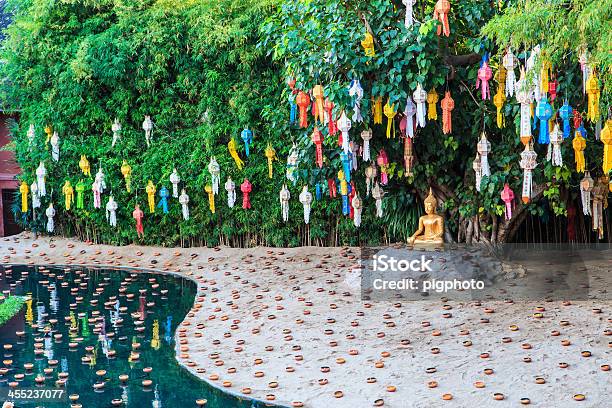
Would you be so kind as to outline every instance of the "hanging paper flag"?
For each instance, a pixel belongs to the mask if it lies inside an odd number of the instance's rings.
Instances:
[[[213,187],[211,185],[207,184],[204,189],[208,196],[209,204],[209,208],[212,214],[215,214],[215,203]]]
[[[561,144],[563,141],[563,135],[557,123],[554,128],[550,135],[550,143],[548,146],[547,157],[547,161],[552,161],[552,165],[559,167],[563,165],[562,161],[561,148]]]
[[[388,183],[388,176],[387,172],[389,165],[389,160],[386,151],[383,149],[381,149],[377,158],[377,163],[381,170],[381,184],[383,185],[387,185]]]
[[[152,135],[153,126],[154,126],[150,116],[146,115],[144,120],[142,124],[142,128],[145,132],[145,138],[147,147],[150,147],[150,143]]]
[[[395,136],[395,124],[394,119],[397,113],[395,108],[395,104],[390,104],[390,100],[388,100],[384,107],[384,114],[387,118],[387,127],[386,136],[388,139]]]
[[[305,128],[308,126],[307,117],[307,110],[310,103],[310,98],[306,92],[300,91],[296,98],[296,102],[299,108],[300,112],[300,122],[299,124],[301,128]]]
[[[316,200],[321,200],[322,198],[322,188],[321,184],[317,182],[317,183],[315,186],[315,194]]]
[[[515,89],[516,79],[514,70],[517,65],[517,59],[509,48],[503,58],[503,67],[505,68],[506,72],[505,93],[508,98],[514,95]]]
[[[419,82],[416,89],[413,94],[413,99],[416,104],[417,108],[416,114],[417,120],[417,125],[424,129],[426,122],[426,107],[425,103],[427,99],[427,94],[422,87],[422,86]]]
[[[549,88],[549,81],[550,71],[552,67],[551,63],[547,58],[543,57],[542,58],[540,76],[540,89],[542,93],[544,93],[548,92]]]
[[[316,109],[315,122],[317,119],[319,123],[324,123],[324,89],[322,85],[318,84],[313,87],[312,94],[315,99],[316,105]]]
[[[599,118],[599,106],[600,92],[599,83],[595,71],[593,70],[587,82],[586,92],[588,97],[588,106],[587,117],[592,123],[596,122]]]
[[[600,134],[600,140],[604,145],[604,149],[603,162],[602,167],[604,176],[607,176],[612,169],[612,119],[607,119],[605,125]]]
[[[106,206],[105,208],[106,210],[106,218],[109,223],[110,227],[116,227],[117,223],[116,210],[117,212],[118,206],[118,205],[114,199],[113,196],[110,196]]]
[[[549,144],[549,131],[548,122],[552,116],[552,107],[548,102],[546,96],[543,96],[539,101],[536,108],[536,116],[540,123],[540,129],[539,134],[538,143],[543,144]]]
[[[312,141],[315,146],[316,154],[316,162],[319,168],[323,168],[323,153],[322,149],[323,137],[322,133],[319,130],[317,126],[315,126],[313,132],[311,136]]]
[[[498,83],[498,92],[500,92],[505,95],[505,90],[504,90],[506,78],[507,74],[505,68],[500,64],[494,78]]]
[[[95,209],[97,209],[101,208],[101,197],[100,184],[98,179],[96,178],[92,184],[93,201],[93,205]]]
[[[417,112],[417,108],[409,94],[407,97],[407,103],[404,112],[405,117],[406,121],[406,133],[410,138],[414,138],[415,123],[414,118]]]
[[[412,176],[412,169],[414,162],[413,150],[412,145],[412,139],[407,136],[404,140],[404,149],[403,153],[404,161],[406,176]]]
[[[299,196],[299,200],[303,207],[303,216],[305,224],[309,224],[312,199],[313,201],[312,194],[308,190],[308,186],[304,185],[301,192]]]
[[[327,180],[328,182],[328,187],[330,198],[336,198],[337,194],[337,189],[336,185],[335,180],[334,178],[331,178]]]
[[[446,91],[445,96],[441,102],[441,106],[443,113],[442,121],[443,127],[443,133],[448,134],[452,133],[452,118],[451,113],[455,106],[454,101],[451,96],[450,91]]]
[[[273,178],[273,162],[274,160],[278,160],[276,156],[276,152],[275,150],[269,142],[265,150],[265,155],[267,159],[268,163],[268,175],[270,179]]]
[[[472,167],[475,173],[475,187],[478,192],[482,191],[481,190],[482,174],[482,165],[480,155],[479,153],[476,153],[476,156],[472,163]]]
[[[136,229],[137,235],[139,238],[144,237],[144,230],[142,222],[144,215],[143,211],[140,208],[138,204],[136,204],[133,212],[132,215],[136,222]]]
[[[30,150],[34,142],[35,136],[35,128],[34,124],[31,123],[27,132],[27,135],[29,143],[29,148]]]
[[[376,56],[374,46],[374,39],[371,33],[366,31],[364,39],[361,42],[361,44],[364,49],[365,55],[368,57],[374,57]]]
[[[373,96],[372,107],[372,111],[374,124],[382,124],[383,122],[383,111],[382,96],[379,96],[375,98]]]
[[[536,152],[532,148],[531,143],[525,144],[525,148],[521,155],[521,159],[519,164],[523,171],[522,199],[523,203],[526,204],[530,201],[532,193],[532,172],[537,165],[537,156]]]
[[[496,94],[494,95],[493,102],[496,107],[497,113],[497,125],[499,129],[505,127],[505,122],[502,110],[506,97],[501,86],[500,85]]]
[[[559,84],[554,75],[553,75],[552,79],[548,84],[548,91],[550,95],[550,98],[551,102],[555,100],[557,96],[557,93]]]
[[[225,184],[225,190],[226,188],[228,198],[227,199],[227,203],[229,208],[233,208],[236,200],[235,184],[229,176],[228,176],[227,180]]]
[[[100,164],[98,171],[95,176],[95,182],[96,180],[99,184],[100,189],[100,193],[104,193],[104,192],[106,188],[105,175]]]
[[[181,205],[182,211],[182,215],[184,220],[189,220],[190,216],[188,204],[189,202],[189,197],[186,192],[183,188],[181,194],[179,197],[179,202]]]
[[[579,59],[579,61],[581,68],[582,75],[583,93],[586,94],[587,86],[587,82],[590,76],[591,70],[588,63],[588,52],[589,51],[585,50],[580,54]]]
[[[583,215],[591,215],[591,192],[594,187],[594,181],[591,177],[589,172],[587,169],[583,178],[580,183],[581,195],[581,199],[583,210]]]
[[[351,170],[357,170],[358,163],[357,159],[358,153],[359,155],[360,146],[355,142],[351,141],[349,145],[350,150],[348,154],[349,157],[351,162]]]
[[[65,208],[68,212],[69,211],[71,207],[71,205],[74,201],[74,190],[69,180],[66,180],[62,188],[62,193],[64,194],[65,200]]]
[[[437,28],[437,35],[441,35],[443,33],[448,38],[450,34],[450,28],[448,20],[448,15],[450,11],[450,2],[447,0],[437,0],[434,10],[434,20],[438,20],[440,23]]]
[[[586,147],[586,141],[579,131],[576,131],[572,142],[572,146],[574,150],[575,155],[576,171],[579,173],[584,173],[586,164],[585,161],[584,151]]]
[[[356,191],[354,183],[354,181],[353,181],[347,186],[348,190],[348,202],[350,210],[349,212],[349,216],[352,220],[354,216],[354,210],[352,206],[352,201],[355,195]]]
[[[60,140],[59,136],[57,132],[54,132],[50,140],[52,152],[52,157],[54,161],[58,162],[60,154],[59,150]]]
[[[241,138],[243,141],[245,145],[245,153],[247,157],[248,157],[250,153],[249,150],[250,144],[252,143],[253,139],[253,132],[247,128],[245,128],[241,133]]]
[[[242,208],[245,209],[251,209],[250,194],[252,190],[252,185],[246,177],[240,187],[243,194],[243,199]]]
[[[281,190],[279,194],[279,196],[281,207],[282,218],[284,222],[287,222],[289,218],[289,208],[290,192],[287,187],[285,183],[284,185],[284,182]]]
[[[416,2],[416,0],[402,0],[402,2],[405,6],[406,8],[405,21],[405,28],[410,29],[414,23],[413,12],[413,6]]]
[[[120,122],[119,122],[117,118],[116,118],[111,126],[111,130],[113,134],[112,143],[111,147],[114,147],[116,143],[120,137],[121,129],[122,131],[122,126]]]
[[[372,130],[370,129],[366,129],[361,132],[361,137],[363,141],[362,158],[363,160],[367,162],[371,160],[370,151],[370,141],[372,138]]]
[[[123,160],[123,163],[121,167],[121,172],[124,178],[126,185],[126,190],[129,194],[131,191],[131,175],[132,169],[130,165],[128,164],[126,160]]]
[[[348,193],[348,184],[344,173],[341,169],[338,173],[338,178],[340,182],[340,193],[342,197],[342,207],[343,215],[347,215],[350,213]]]
[[[351,128],[351,121],[347,117],[343,109],[337,124],[339,129],[342,134],[342,147],[344,152],[348,154],[349,148],[349,133],[348,133]]]
[[[228,143],[228,149],[231,156],[234,160],[238,169],[242,170],[244,163],[238,155],[236,148],[236,143],[232,136],[230,139]]]
[[[480,139],[477,145],[477,151],[480,156],[482,169],[482,175],[483,177],[491,175],[490,170],[488,158],[488,154],[491,150],[491,143],[487,140],[485,132],[483,131]]]
[[[212,156],[208,165],[208,170],[211,175],[212,188],[213,194],[218,194],[219,187],[220,183],[220,166],[216,160],[215,156]]]
[[[514,200],[515,196],[513,192],[508,183],[505,183],[503,191],[501,193],[501,198],[505,204],[505,219],[509,221],[512,217],[512,211],[514,204]]]
[[[328,132],[330,136],[335,135],[338,131],[336,123],[333,117],[333,113],[334,103],[327,98],[324,105],[325,113],[324,123],[328,124]]]
[[[592,215],[593,231],[598,231],[598,237],[600,240],[603,239],[603,235],[604,223],[603,214],[604,208],[603,204],[604,200],[607,200],[607,176],[603,176],[595,182],[595,185],[592,190]]]
[[[582,120],[582,116],[580,112],[578,110],[574,110],[573,120],[575,129],[580,132],[582,136],[586,139],[587,135],[587,133]]]
[[[352,207],[354,212],[353,218],[353,222],[355,227],[360,227],[361,221],[362,205],[362,201],[359,196],[359,192],[355,192],[355,194],[352,199],[351,202]],[[409,0],[407,1],[411,1],[413,0]]]
[[[174,168],[173,171],[170,176],[169,179],[173,187],[173,195],[174,199],[179,197],[178,190],[178,184],[180,183],[181,179],[179,174],[178,173],[176,168]]]
[[[36,171],[37,182],[38,194],[39,197],[43,197],[46,196],[46,185],[45,181],[46,177],[46,169],[43,161],[40,161],[40,163]]]
[[[21,212],[25,214],[28,210],[28,197],[29,189],[28,184],[24,181],[23,180],[20,187],[21,201]]]
[[[286,170],[286,178],[290,181],[295,185],[297,181],[297,173],[299,156],[297,146],[294,142],[287,159]]]
[[[373,187],[375,179],[377,175],[377,169],[375,164],[372,164],[365,169],[366,183],[366,196],[370,196],[370,192]]]
[[[378,182],[376,182],[372,191],[372,195],[375,200],[376,204],[376,215],[378,218],[382,218],[383,216],[382,201],[383,195],[384,197],[384,192]]]
[[[80,161],[79,162],[79,166],[84,175],[89,177],[91,176],[90,165],[90,164],[86,156],[87,155],[81,155]]]
[[[146,192],[148,197],[148,201],[149,211],[152,215],[155,211],[155,198],[156,188],[152,181],[153,180],[149,180],[147,185],[145,189]]]
[[[520,78],[516,85],[516,96],[517,100],[520,104],[520,139],[523,144],[526,145],[530,142],[532,137],[531,132],[531,103],[533,102],[532,93],[527,83],[526,78],[525,70],[521,68]]]
[[[363,118],[361,114],[361,100],[363,99],[363,95],[364,91],[358,79],[351,80],[351,83],[349,89],[349,96],[355,98],[354,101],[352,120],[357,123],[358,121],[359,123],[363,122]]]
[[[296,103],[296,96],[294,93],[290,93],[288,99],[289,99],[290,109],[290,124],[292,125],[296,124],[298,107]]]
[[[38,189],[39,188],[35,180],[30,186],[30,190],[32,198],[32,208],[35,209],[40,207],[41,205],[39,193]]]
[[[165,186],[162,186],[162,187],[159,192],[159,194],[160,200],[158,204],[158,208],[162,208],[162,212],[165,214],[169,213],[168,212],[168,198],[170,194],[168,190]]]
[[[484,61],[482,65],[479,69],[477,74],[476,89],[481,89],[481,96],[482,100],[486,100],[491,98],[490,97],[489,82],[492,77],[492,71],[487,62],[488,61]]]
[[[53,130],[52,126],[48,125],[44,128],[45,135],[46,133],[45,146],[49,143],[52,136]]]
[[[437,120],[437,109],[436,104],[437,104],[439,100],[439,96],[434,88],[427,93],[428,113],[428,119],[433,120]]]
[[[54,231],[54,219],[56,212],[53,206],[53,203],[50,203],[48,208],[46,209],[45,214],[47,216],[47,220],[46,229],[48,233],[53,233]]]
[[[352,159],[349,154],[342,152],[340,155],[341,160],[343,168],[343,175],[346,179],[346,181],[350,183],[351,178],[350,176],[351,172],[350,172],[352,164]]]
[[[569,137],[571,132],[570,123],[570,119],[573,114],[573,110],[568,103],[566,99],[564,104],[559,110],[559,115],[563,122],[563,135],[564,139]]]

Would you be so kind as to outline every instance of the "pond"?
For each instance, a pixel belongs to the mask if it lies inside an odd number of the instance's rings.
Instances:
[[[10,266],[0,266],[0,290],[31,297],[21,312],[0,329],[0,340],[3,356],[0,366],[0,395],[7,395],[10,382],[18,382],[18,388],[53,388],[65,378],[65,395],[78,395],[78,400],[70,402],[66,397],[60,402],[18,402],[15,407],[68,407],[80,404],[84,407],[107,407],[118,406],[138,408],[178,408],[197,407],[196,400],[207,399],[206,408],[248,408],[269,406],[231,396],[198,379],[179,365],[176,359],[174,332],[191,307],[196,293],[196,283],[183,278],[158,274],[76,267],[65,268]],[[149,379],[150,385],[142,384]]]

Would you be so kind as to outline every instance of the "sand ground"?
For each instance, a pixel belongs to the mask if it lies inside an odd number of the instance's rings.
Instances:
[[[565,303],[558,301],[481,301],[426,300],[411,302],[363,302],[356,288],[347,284],[347,277],[358,262],[358,248],[196,248],[118,247],[95,245],[59,238],[34,238],[26,233],[0,241],[0,263],[83,264],[141,267],[182,274],[197,280],[199,288],[194,307],[177,332],[178,340],[187,340],[177,352],[179,362],[202,379],[227,391],[283,405],[319,408],[360,408],[381,405],[385,407],[507,407],[521,405],[521,398],[529,398],[531,405],[541,407],[609,407],[612,391],[611,371],[604,371],[602,365],[612,364],[612,301],[595,299]],[[605,257],[585,262],[591,280],[597,282],[600,295],[609,288],[612,253]],[[585,394],[586,400],[579,402],[574,400],[574,394]],[[504,400],[494,399],[496,393],[503,394]],[[443,400],[443,394],[453,395],[451,400]],[[583,351],[590,351],[591,357],[583,357]],[[567,368],[560,368],[558,363],[568,363]]]

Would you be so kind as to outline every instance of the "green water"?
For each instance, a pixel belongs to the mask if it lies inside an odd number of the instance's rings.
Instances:
[[[200,381],[178,365],[175,356],[174,332],[192,305],[197,288],[194,283],[186,279],[165,275],[72,267],[68,272],[61,268],[34,268],[0,265],[0,289],[19,295],[30,295],[33,301],[6,325],[0,328],[0,351],[3,355],[1,366],[10,369],[5,375],[0,374],[0,390],[7,391],[8,383],[15,380],[15,375],[24,374],[24,379],[19,381],[19,387],[36,387],[35,379],[38,375],[45,376],[45,387],[54,387],[60,372],[69,373],[65,387],[67,395],[78,394],[83,407],[111,407],[112,399],[121,399],[124,407],[183,408],[196,407],[196,399],[207,399],[206,408],[240,408],[261,407],[265,405],[232,397]],[[59,402],[16,402],[16,407],[70,407],[70,401]],[[129,358],[136,347],[133,343],[140,343],[138,360]],[[154,384],[144,389],[141,381],[148,377]],[[129,374],[129,380],[124,384],[118,378],[120,374]],[[104,381],[103,389],[94,391],[93,384]],[[24,363],[32,363],[33,367],[30,371],[24,368]],[[142,372],[145,367],[153,368],[149,375]],[[53,367],[53,373],[45,374],[43,369]],[[16,331],[25,331],[25,336],[17,336]],[[106,370],[106,375],[97,375],[98,370]],[[5,350],[4,344],[11,344],[13,349]],[[50,365],[49,360],[57,360],[57,365]],[[77,343],[76,347],[69,347],[70,342]],[[61,340],[56,339],[56,334],[62,334]],[[88,357],[89,361],[83,362],[82,357]],[[12,360],[12,364],[6,365],[6,360]],[[41,351],[35,355],[36,347]]]

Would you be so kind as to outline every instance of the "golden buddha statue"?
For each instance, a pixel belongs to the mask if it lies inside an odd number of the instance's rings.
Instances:
[[[412,245],[443,244],[444,224],[444,218],[436,213],[437,200],[433,194],[431,187],[428,197],[425,199],[424,204],[426,215],[420,217],[417,231],[408,239],[408,243]]]

